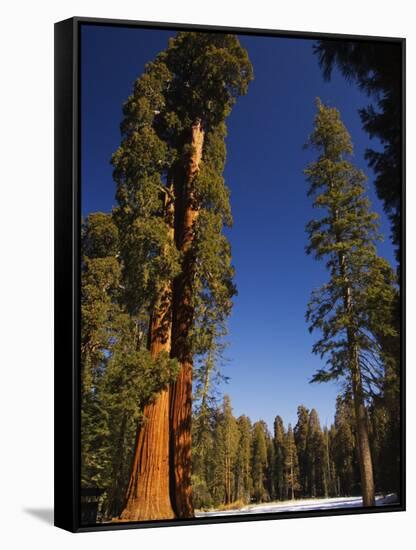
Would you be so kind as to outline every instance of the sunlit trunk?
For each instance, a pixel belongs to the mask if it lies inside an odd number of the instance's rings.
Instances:
[[[171,430],[171,456],[173,472],[172,487],[172,497],[175,510],[178,517],[193,517],[194,513],[192,499],[191,474],[191,428],[192,406],[192,379],[193,359],[189,339],[190,331],[192,327],[194,310],[192,304],[193,290],[192,285],[194,266],[194,261],[192,247],[195,225],[199,212],[199,207],[196,203],[193,184],[200,167],[204,141],[204,132],[201,122],[198,118],[192,125],[190,135],[191,152],[187,161],[181,182],[177,182],[176,196],[177,206],[176,241],[179,249],[183,255],[183,269],[181,274],[174,282],[174,300],[172,356],[178,359],[181,366],[178,377],[171,389],[171,410],[170,414]]]

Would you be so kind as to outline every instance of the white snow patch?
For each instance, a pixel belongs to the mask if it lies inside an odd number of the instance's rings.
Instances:
[[[295,511],[322,510],[328,510],[348,508],[362,507],[362,497],[337,497],[335,498],[307,499],[302,499],[291,501],[283,501],[264,504],[258,504],[248,505],[242,508],[230,510],[218,510],[202,511],[200,510],[195,512],[196,517],[204,517],[234,515],[265,513],[290,512]],[[376,496],[376,506],[381,506],[398,503],[396,495],[389,495],[385,496]]]

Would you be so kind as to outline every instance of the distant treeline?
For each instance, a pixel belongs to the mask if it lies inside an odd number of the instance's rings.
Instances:
[[[263,420],[253,423],[245,414],[236,418],[233,414],[229,397],[225,396],[221,406],[200,411],[194,419],[193,442],[193,492],[195,508],[210,508],[233,504],[240,505],[252,502],[263,502],[310,497],[330,497],[361,495],[359,460],[356,437],[353,405],[350,396],[337,398],[334,422],[330,427],[322,427],[316,410],[300,405],[297,411],[298,418],[295,426],[285,426],[281,417],[276,415],[272,434]],[[376,492],[398,492],[399,472],[399,455],[394,433],[386,411],[382,408],[371,407],[369,418],[375,475]]]

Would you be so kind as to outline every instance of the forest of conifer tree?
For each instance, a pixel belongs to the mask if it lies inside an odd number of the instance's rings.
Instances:
[[[226,389],[222,366],[226,347],[227,325],[237,294],[234,263],[229,238],[232,222],[230,192],[225,182],[227,121],[240,97],[248,94],[257,68],[236,35],[182,31],[170,38],[167,48],[147,63],[122,107],[121,139],[111,158],[116,206],[106,211],[90,211],[82,220],[81,307],[81,489],[99,488],[101,492],[97,521],[137,521],[194,517],[197,511],[241,509],[248,504],[352,496],[362,497],[364,506],[374,506],[378,495],[394,494],[400,500],[400,179],[400,140],[392,126],[384,130],[384,120],[400,122],[400,110],[394,100],[401,79],[390,74],[399,65],[395,50],[386,55],[370,44],[364,52],[340,42],[319,42],[314,45],[314,58],[328,80],[338,63],[341,73],[364,90],[373,103],[360,113],[364,132],[378,136],[384,148],[365,154],[376,175],[376,190],[390,222],[397,263],[392,265],[378,253],[380,216],[371,207],[365,173],[353,163],[353,142],[339,110],[318,100],[310,135],[299,136],[313,156],[304,166],[304,193],[317,215],[312,220],[295,218],[293,222],[307,228],[306,254],[322,263],[321,288],[310,287],[310,301],[305,306],[304,330],[315,338],[310,354],[319,357],[322,366],[308,376],[314,384],[337,383],[334,420],[323,426],[318,414],[319,402],[292,403],[298,419],[293,425],[279,415],[279,400],[270,404],[275,416],[273,425],[245,414],[233,415],[232,375]],[[279,347],[273,348],[278,362]]]
[[[295,426],[285,425],[281,417],[276,415],[272,432],[263,420],[253,422],[245,414],[236,418],[233,414],[229,397],[225,396],[221,405],[194,416],[193,485],[195,507],[202,509],[237,509],[247,504],[308,498],[321,498],[361,495],[360,467],[352,399],[348,395],[337,398],[335,418],[331,426],[322,426],[316,410],[299,405],[297,409],[297,422]],[[378,413],[370,414],[370,431],[371,447],[375,456],[374,469],[377,474],[375,484],[377,493],[387,494],[398,490],[397,458],[385,432],[379,429]]]

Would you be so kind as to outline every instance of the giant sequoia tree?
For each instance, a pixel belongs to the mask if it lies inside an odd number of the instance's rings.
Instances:
[[[319,329],[321,336],[313,348],[314,353],[327,358],[327,367],[319,370],[313,377],[313,381],[324,382],[333,379],[343,378],[352,391],[361,474],[361,487],[364,506],[371,506],[375,504],[373,474],[366,405],[366,399],[373,391],[383,359],[379,339],[380,334],[386,337],[395,335],[391,322],[394,299],[393,274],[387,262],[378,256],[375,243],[378,238],[377,215],[370,210],[369,202],[365,195],[365,175],[352,165],[348,158],[352,151],[351,139],[336,109],[324,106],[318,99],[314,130],[308,144],[320,153],[317,161],[310,163],[305,171],[309,185],[309,195],[314,196],[314,206],[322,210],[324,215],[310,222],[307,227],[309,238],[308,253],[313,253],[316,259],[324,259],[331,278],[320,289],[313,292],[307,313],[311,331]]]
[[[170,40],[168,48],[147,65],[144,74],[136,81],[133,92],[124,106],[124,118],[121,126],[122,142],[113,159],[118,205],[115,216],[120,235],[126,300],[130,312],[147,311],[150,316],[149,348],[154,360],[166,353],[179,362],[179,373],[174,383],[164,389],[145,407],[145,421],[138,432],[132,471],[122,518],[128,520],[161,519],[192,516],[191,457],[192,372],[195,354],[205,355],[216,347],[231,305],[231,298],[235,291],[232,281],[233,272],[229,245],[222,233],[223,225],[231,223],[229,195],[222,176],[225,160],[225,121],[237,97],[245,92],[253,74],[247,54],[235,36],[224,34],[183,32]]]

